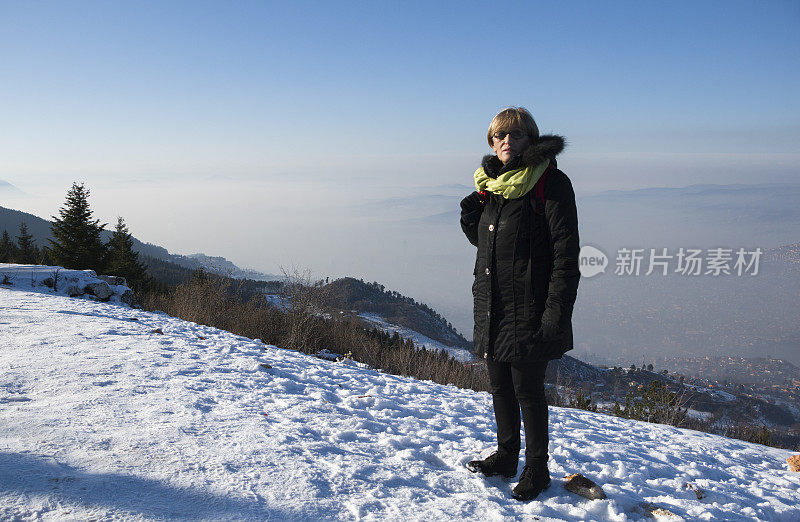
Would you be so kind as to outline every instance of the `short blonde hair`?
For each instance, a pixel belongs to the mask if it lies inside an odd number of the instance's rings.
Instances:
[[[517,128],[522,129],[534,143],[539,138],[539,130],[535,121],[529,111],[521,107],[510,107],[503,110],[494,117],[489,127],[487,134],[487,138],[489,146],[493,146],[493,134],[500,132],[507,132]]]

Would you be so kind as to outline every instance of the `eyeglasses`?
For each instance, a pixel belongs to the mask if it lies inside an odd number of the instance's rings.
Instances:
[[[497,132],[492,135],[493,138],[499,141],[504,140],[506,136],[510,134],[511,138],[517,140],[521,139],[526,135],[524,131],[520,129],[515,129],[509,132]]]

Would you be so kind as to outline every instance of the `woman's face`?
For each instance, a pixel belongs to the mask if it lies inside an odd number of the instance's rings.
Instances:
[[[492,139],[493,143],[492,147],[498,158],[504,165],[514,157],[522,153],[530,144],[530,137],[521,129],[511,129],[507,132],[498,132],[494,134]]]

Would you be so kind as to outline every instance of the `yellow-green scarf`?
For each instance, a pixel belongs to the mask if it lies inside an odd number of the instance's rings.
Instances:
[[[476,189],[482,192],[487,190],[496,194],[502,195],[505,199],[515,199],[523,196],[531,190],[550,164],[550,160],[546,160],[535,166],[529,166],[524,168],[511,170],[500,175],[496,179],[491,177],[486,174],[483,167],[479,168],[474,175]]]

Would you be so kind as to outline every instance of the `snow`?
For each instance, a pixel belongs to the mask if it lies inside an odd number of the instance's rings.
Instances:
[[[692,409],[691,408],[687,410],[687,416],[691,418],[707,421],[714,415],[710,412]]]
[[[471,362],[474,358],[472,353],[465,349],[448,345],[432,339],[416,331],[400,326],[389,323],[382,317],[376,314],[368,313],[360,313],[359,316],[367,321],[374,326],[391,334],[396,332],[405,339],[411,339],[417,347],[424,347],[429,350],[436,351],[444,351],[448,353],[457,360],[464,362]]]
[[[264,299],[272,306],[276,308],[283,309],[287,309],[290,305],[290,301],[278,295],[274,294],[263,294]]]
[[[710,396],[716,399],[728,402],[732,402],[737,400],[737,397],[729,393],[722,390],[717,390],[706,387],[688,384],[684,384],[685,387]]]
[[[88,285],[95,284],[107,285],[112,292],[109,302],[122,303],[120,297],[126,292],[131,292],[127,286],[110,284],[98,277],[93,270],[81,270],[65,269],[59,266],[53,266],[0,263],[0,284],[18,289],[23,289],[67,296],[72,291],[83,295],[79,296],[86,299],[96,299],[91,294],[85,294]]]
[[[721,398],[726,401],[730,402],[738,400],[736,399],[738,398],[734,395],[729,393],[722,390],[715,390],[716,394],[716,396]]]
[[[480,477],[464,469],[469,459],[492,452],[495,439],[490,395],[386,374],[359,366],[323,360],[161,314],[19,287],[0,286],[0,519],[249,520],[522,520],[643,520],[640,502],[653,502],[688,520],[703,519],[792,521],[800,519],[797,503],[800,474],[788,471],[785,461],[791,452],[697,432],[563,408],[550,408],[552,486],[533,502],[519,503],[509,495],[515,481]],[[565,491],[563,477],[578,471],[602,485],[609,499],[589,501]],[[682,485],[689,482],[706,491],[702,500]]]

